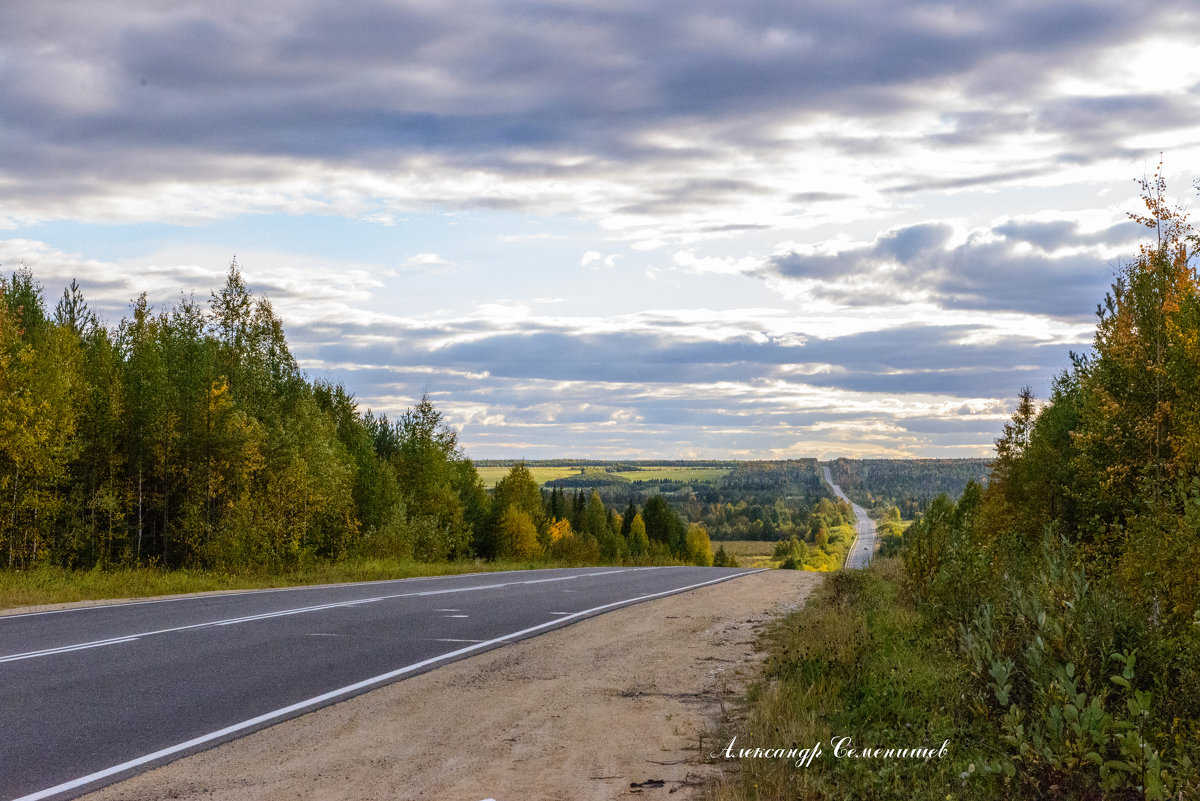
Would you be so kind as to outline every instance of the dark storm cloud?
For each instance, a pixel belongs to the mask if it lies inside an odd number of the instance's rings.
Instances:
[[[923,223],[883,233],[872,246],[841,251],[835,254],[821,254],[811,255],[792,252],[771,257],[766,264],[766,272],[788,278],[801,279],[805,278],[826,279],[843,277],[872,270],[876,265],[897,262],[903,264],[913,263],[923,255],[940,251],[953,234],[951,226],[938,223]]]
[[[964,243],[948,247],[953,231],[948,225],[923,223],[883,233],[874,243],[829,254],[809,255],[792,252],[768,258],[761,274],[789,279],[812,279],[823,281],[812,290],[818,296],[857,306],[882,304],[898,290],[928,290],[942,308],[1035,313],[1072,320],[1088,320],[1113,280],[1115,265],[1087,252],[1056,255],[1047,252],[1059,249],[1133,243],[1143,230],[1135,223],[1120,223],[1095,232],[1082,232],[1074,221],[1011,221],[995,226],[991,236],[973,236]],[[858,285],[838,283],[839,279],[872,278],[875,288],[864,290]],[[1034,245],[1038,250],[1020,248],[1025,244]]]
[[[1157,3],[1150,9],[1114,0],[991,4],[985,9],[884,3],[780,2],[604,5],[464,2],[451,13],[439,3],[301,2],[173,4],[94,2],[63,12],[56,4],[9,3],[0,12],[0,154],[0,171],[18,179],[12,193],[30,188],[86,195],[111,183],[206,178],[219,157],[282,156],[372,167],[431,152],[454,164],[529,171],[527,151],[584,153],[617,164],[682,157],[645,141],[646,132],[690,129],[699,123],[708,142],[771,149],[773,122],[814,113],[869,118],[926,107],[929,88],[954,79],[985,87],[990,96],[1024,97],[1053,70],[1084,58],[1100,46],[1132,40],[1187,4]],[[964,142],[1021,124],[1062,132],[1085,143],[1099,140],[1091,132],[1153,120],[1169,127],[1195,123],[1195,115],[1167,98],[1131,96],[1056,102],[1029,122],[961,117],[958,131]],[[648,204],[719,197],[729,190],[721,187],[668,187]],[[976,74],[997,60],[1021,65],[984,78]],[[702,148],[682,158],[715,157]],[[929,184],[913,179],[895,191]],[[800,194],[798,203],[824,199]]]
[[[1078,224],[1071,221],[1012,221],[998,226],[993,230],[1012,241],[1023,241],[1047,251],[1062,248],[1103,244],[1108,245],[1126,243],[1136,239],[1144,233],[1144,228],[1138,224],[1131,221],[1114,225],[1100,231],[1085,233],[1079,231]]]
[[[1183,105],[1168,96],[1143,94],[1094,97],[1079,97],[1065,98],[1038,110],[1036,126],[1039,130],[1060,131],[1073,131],[1076,138],[1081,141],[1113,142],[1128,134],[1144,132],[1147,121],[1152,120],[1154,130],[1163,131],[1195,126],[1200,120],[1200,110],[1194,105]]]

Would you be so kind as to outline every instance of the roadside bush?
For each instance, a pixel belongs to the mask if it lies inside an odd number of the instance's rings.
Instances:
[[[1030,793],[1053,785],[1072,798],[1096,797],[1154,799],[1184,798],[1200,789],[1194,697],[1181,697],[1173,677],[1195,676],[1195,662],[1186,660],[1178,645],[1164,648],[1158,634],[1110,584],[1090,582],[1070,545],[1059,540],[1031,557],[1039,566],[1032,581],[1009,580],[999,601],[981,604],[969,623],[960,626],[960,644],[975,679],[976,708],[997,726],[1006,753],[985,763],[983,770],[1013,778]]]
[[[597,564],[600,558],[600,552],[599,543],[592,537],[586,534],[574,533],[562,537],[552,542],[548,551],[549,557],[566,565]]]

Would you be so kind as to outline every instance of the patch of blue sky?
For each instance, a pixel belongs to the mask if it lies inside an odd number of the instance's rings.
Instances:
[[[26,225],[6,232],[8,236],[39,240],[65,252],[87,254],[88,258],[116,261],[144,256],[162,247],[187,245],[227,247],[232,255],[240,251],[267,250],[303,253],[310,257],[378,264],[382,267],[394,267],[422,254],[435,253],[449,260],[478,260],[506,252],[502,245],[507,238],[521,237],[523,254],[532,248],[578,261],[578,245],[569,244],[576,239],[598,235],[596,227],[563,216],[533,217],[505,212],[430,212],[393,215],[388,225],[365,218],[313,214],[293,215],[278,213],[244,214],[200,224],[187,225],[156,222],[110,223],[75,220],[55,220]]]

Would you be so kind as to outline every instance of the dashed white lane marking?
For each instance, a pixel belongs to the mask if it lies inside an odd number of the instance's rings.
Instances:
[[[58,785],[20,797],[13,801],[38,801],[88,785],[124,772],[222,738],[314,708],[330,701],[356,693],[430,666],[559,625],[572,617],[580,618],[614,608],[683,592],[763,571],[763,569],[730,574],[707,581],[659,592],[613,602],[574,613],[570,616],[543,623],[489,640],[470,644],[450,652],[414,663],[258,716],[192,739]]]
[[[443,618],[468,618],[469,616],[465,614],[452,614],[448,615],[442,615]]]
[[[433,641],[442,642],[476,643],[480,643],[484,642],[483,640],[473,639],[449,638],[434,638],[436,639]]]

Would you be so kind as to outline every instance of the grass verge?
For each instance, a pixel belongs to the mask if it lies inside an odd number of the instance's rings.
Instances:
[[[25,571],[0,571],[0,609],[77,601],[145,597],[213,591],[255,589],[511,570],[560,567],[557,563],[537,561],[462,562],[426,563],[409,560],[378,558],[360,558],[322,564],[280,573],[264,571],[164,570],[149,568],[76,571],[44,566]]]
[[[976,769],[985,757],[985,738],[978,735],[960,701],[969,678],[954,655],[950,638],[931,629],[903,591],[901,563],[895,559],[880,559],[869,570],[833,572],[800,611],[778,621],[765,635],[767,658],[763,679],[749,691],[743,717],[727,726],[722,745],[737,737],[731,753],[746,749],[822,749],[806,766],[797,766],[795,758],[748,756],[727,762],[732,769],[710,791],[708,801],[778,801],[798,799],[969,799],[998,797],[993,776],[979,782]],[[834,755],[834,741],[851,737],[850,748],[939,748],[949,740],[944,757],[925,760],[898,756],[851,757]]]

